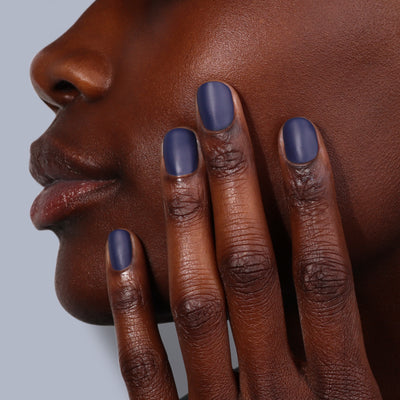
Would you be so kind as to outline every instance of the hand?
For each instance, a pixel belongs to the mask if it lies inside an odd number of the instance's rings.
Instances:
[[[199,151],[194,133],[184,130],[169,132],[164,140],[164,156],[161,169],[167,232],[170,302],[187,373],[190,399],[300,399],[382,399],[367,360],[353,282],[352,271],[335,196],[334,184],[327,152],[318,129],[305,119],[291,119],[279,133],[278,148],[290,219],[293,250],[293,271],[306,361],[301,368],[297,366],[288,344],[279,278],[260,193],[249,134],[238,95],[229,85],[233,100],[233,109],[229,110],[229,93],[221,93],[228,105],[226,128],[215,131],[205,129],[220,122],[221,115],[206,114],[213,105],[197,103]],[[137,237],[123,230],[110,234],[107,269],[109,294],[118,339],[121,368],[131,399],[178,399],[173,379],[151,309],[149,287],[142,247]],[[232,371],[226,320],[228,312],[239,361],[239,377]],[[211,196],[213,221],[209,201],[208,186]],[[134,256],[129,252],[131,242]]]

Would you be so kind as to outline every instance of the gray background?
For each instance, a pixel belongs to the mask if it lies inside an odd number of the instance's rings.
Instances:
[[[37,232],[32,225],[29,216],[30,205],[40,190],[40,186],[32,180],[28,172],[29,144],[42,134],[52,121],[54,114],[39,100],[31,86],[29,78],[29,63],[37,52],[64,32],[92,2],[88,0],[35,0],[9,1],[1,0],[0,5],[1,76],[0,117],[2,143],[0,148],[1,194],[1,256],[3,261],[1,277],[0,302],[1,311],[0,350],[0,399],[7,399],[108,399],[128,399],[126,389],[120,375],[113,327],[101,327],[85,324],[69,316],[59,304],[54,291],[54,272],[58,243],[54,234],[47,231]],[[186,383],[184,369],[174,328],[171,323],[159,326],[174,371],[180,395],[186,393]]]

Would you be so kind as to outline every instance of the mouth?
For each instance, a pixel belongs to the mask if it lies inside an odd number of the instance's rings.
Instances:
[[[53,183],[48,186],[37,196],[32,205],[30,212],[32,221],[37,229],[45,229],[87,208],[92,206],[100,201],[112,191],[115,181],[113,180],[106,180],[90,181],[78,180],[66,181],[60,180]]]
[[[37,229],[47,229],[70,217],[75,216],[98,203],[103,199],[115,192],[117,179],[116,174],[102,167],[97,163],[93,161],[93,156],[88,154],[84,155],[77,151],[63,147],[45,135],[32,144],[31,148],[30,171],[34,179],[41,184],[44,188],[34,201],[31,207],[30,213],[32,222]]]

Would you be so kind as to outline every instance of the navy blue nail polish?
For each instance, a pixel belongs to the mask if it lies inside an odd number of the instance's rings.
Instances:
[[[212,82],[207,82],[200,86],[197,92],[197,102],[200,116],[204,126],[207,130],[216,131],[227,128],[232,122],[234,118],[234,106],[231,92],[228,86],[219,81],[210,81]]]
[[[132,260],[132,246],[130,234],[126,230],[118,229],[111,232],[108,237],[109,255],[112,267],[116,270],[120,271],[125,269],[131,264]]]
[[[198,168],[198,154],[196,138],[194,133],[190,130],[182,128],[177,128],[170,131],[165,135],[163,143],[163,154],[165,166],[169,175],[180,176],[192,173]]]
[[[304,118],[291,118],[283,125],[283,137],[286,156],[289,161],[300,164],[309,162],[317,156],[318,152],[318,142],[315,130],[311,122]]]

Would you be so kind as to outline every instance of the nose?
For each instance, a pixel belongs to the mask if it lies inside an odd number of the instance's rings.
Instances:
[[[59,39],[45,48],[36,55],[31,64],[31,77],[32,83],[36,91],[43,101],[56,111],[66,106],[78,98],[82,99],[89,102],[98,100],[104,96],[110,87],[112,78],[112,72],[110,63],[102,52],[91,49],[78,46],[71,46],[71,44]]]

